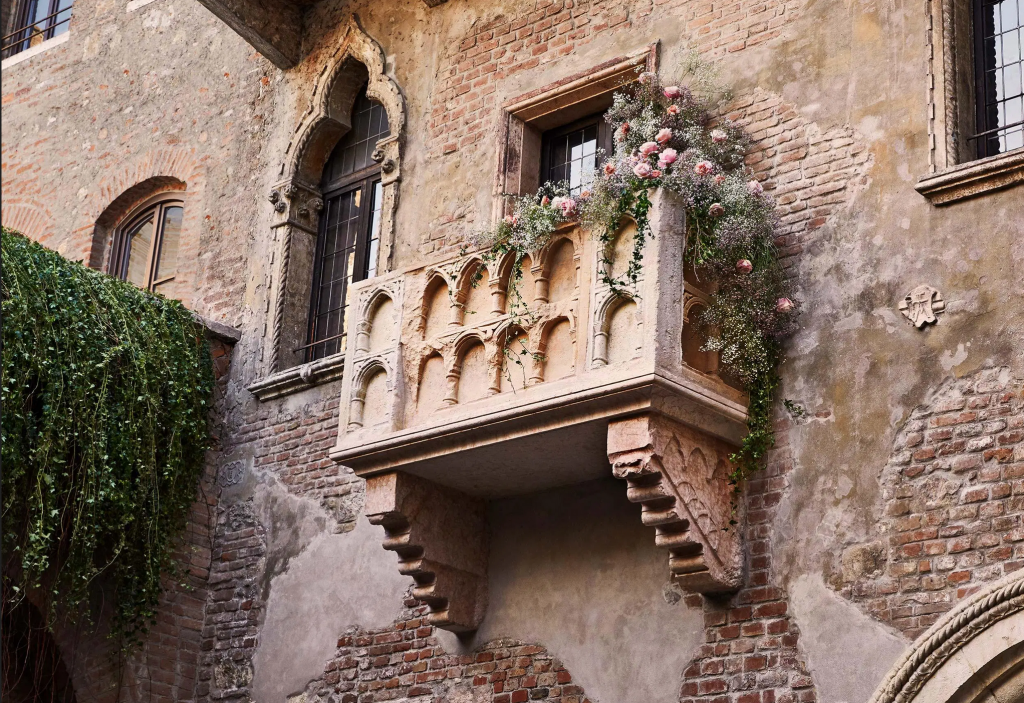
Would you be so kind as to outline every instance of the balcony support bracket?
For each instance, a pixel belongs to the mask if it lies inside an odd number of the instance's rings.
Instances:
[[[733,517],[733,492],[728,480],[732,468],[727,458],[732,451],[727,444],[657,413],[644,414],[610,422],[608,428],[608,453],[614,475],[627,481],[628,499],[642,505],[642,523],[656,529],[655,544],[668,550],[671,576],[686,591],[705,594],[726,593],[737,590],[741,584],[743,568],[739,524],[729,524]]]
[[[395,471],[370,477],[367,481],[366,514],[372,524],[384,526],[385,532],[384,548],[398,553],[400,573],[414,578],[413,595],[431,608],[427,620],[431,625],[457,633],[470,632],[478,628],[486,612],[488,541],[485,502],[405,472]]]

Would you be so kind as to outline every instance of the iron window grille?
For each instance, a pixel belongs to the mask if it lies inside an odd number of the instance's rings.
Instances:
[[[11,24],[15,29],[3,37],[0,47],[0,57],[7,58],[30,48],[67,31],[71,17],[73,0],[22,0],[15,3],[12,14],[13,20]]]
[[[601,150],[608,156],[612,151],[611,130],[601,114],[595,114],[561,127],[547,131],[542,135],[541,183],[567,183],[571,194],[576,195],[593,183]]]
[[[162,196],[160,200],[144,205],[136,215],[126,218],[125,224],[117,228],[114,235],[108,272],[141,288],[161,293],[161,288],[175,279],[179,255],[184,206],[183,201]]]
[[[1024,0],[973,0],[974,12],[974,26],[976,133],[967,139],[977,142],[977,154],[980,159],[1024,147],[1024,46]]]
[[[353,107],[352,127],[334,149],[325,166],[321,183],[324,205],[320,218],[315,253],[307,343],[295,351],[305,351],[305,360],[310,361],[343,352],[346,346],[345,315],[349,302],[350,284],[376,275],[382,202],[382,187],[379,164],[372,158],[377,142],[389,134],[388,118],[383,106],[367,97],[364,89]]]

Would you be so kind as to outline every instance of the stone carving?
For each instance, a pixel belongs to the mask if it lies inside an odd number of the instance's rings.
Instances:
[[[731,450],[726,444],[660,415],[649,414],[609,423],[608,432],[608,454],[615,477],[628,481],[627,498],[642,505],[642,519],[645,525],[656,528],[656,545],[668,549],[670,570],[676,582],[688,592],[717,593],[734,591],[741,585],[742,557],[738,531],[729,525],[732,514],[732,492],[728,479],[730,468],[726,458]]]
[[[243,479],[245,474],[246,464],[244,460],[237,460],[226,463],[219,472],[218,481],[222,487],[227,487],[239,484]]]
[[[427,620],[432,625],[454,632],[468,632],[477,629],[485,613],[487,602],[487,526],[484,502],[402,471],[371,476],[367,481],[365,511],[370,522],[385,528],[384,548],[398,553],[400,573],[411,576],[416,583],[412,594],[431,608]]]
[[[938,290],[927,285],[920,285],[907,294],[899,304],[899,308],[905,317],[916,327],[921,328],[926,324],[937,323],[937,314],[944,312],[945,304],[941,294]]]

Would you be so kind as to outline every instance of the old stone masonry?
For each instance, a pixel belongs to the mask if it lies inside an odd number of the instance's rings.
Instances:
[[[122,658],[106,634],[110,615],[48,632],[46,651],[7,646],[24,635],[5,620],[4,700],[91,703],[387,703],[1007,703],[1024,701],[1024,0],[860,0],[375,0],[2,0],[2,223],[70,259],[183,303],[207,326],[216,380],[205,470],[152,623],[137,650]],[[612,190],[645,196],[650,209],[623,208],[597,225],[584,215]],[[761,417],[774,439],[751,468],[736,457]],[[755,354],[752,331],[776,324],[755,383],[736,370]],[[625,99],[666,111],[622,126]],[[712,232],[725,267],[698,259]],[[731,333],[746,346],[708,344]],[[754,310],[739,324],[721,310]]]

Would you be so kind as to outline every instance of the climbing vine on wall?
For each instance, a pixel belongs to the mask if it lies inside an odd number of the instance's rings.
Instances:
[[[704,350],[719,352],[721,368],[743,383],[749,395],[748,432],[739,451],[733,455],[735,483],[757,468],[773,442],[771,409],[779,381],[777,369],[782,360],[782,339],[795,329],[796,306],[791,297],[791,285],[779,262],[775,242],[779,225],[774,202],[743,165],[751,141],[739,126],[728,120],[715,121],[715,109],[720,105],[700,64],[691,67],[701,89],[662,84],[655,73],[642,73],[636,83],[616,93],[605,118],[615,133],[615,148],[589,185],[573,196],[565,184],[545,184],[537,194],[509,198],[507,216],[481,238],[490,260],[513,256],[512,285],[521,278],[520,263],[547,243],[559,225],[578,221],[603,243],[601,277],[619,295],[632,295],[642,271],[645,242],[652,236],[648,218],[651,193],[660,187],[679,195],[687,214],[686,261],[711,291],[711,302],[699,321],[705,339]],[[610,254],[614,240],[626,219],[636,222],[631,259],[622,277],[611,277]]]
[[[99,583],[114,598],[111,632],[126,650],[138,644],[154,615],[163,579],[173,571],[172,551],[194,501],[209,439],[207,420],[213,384],[209,350],[192,314],[181,305],[72,262],[4,227],[2,234],[2,310],[3,316],[2,403],[4,607],[29,594],[36,604],[43,603],[47,619],[90,617],[88,603]]]

